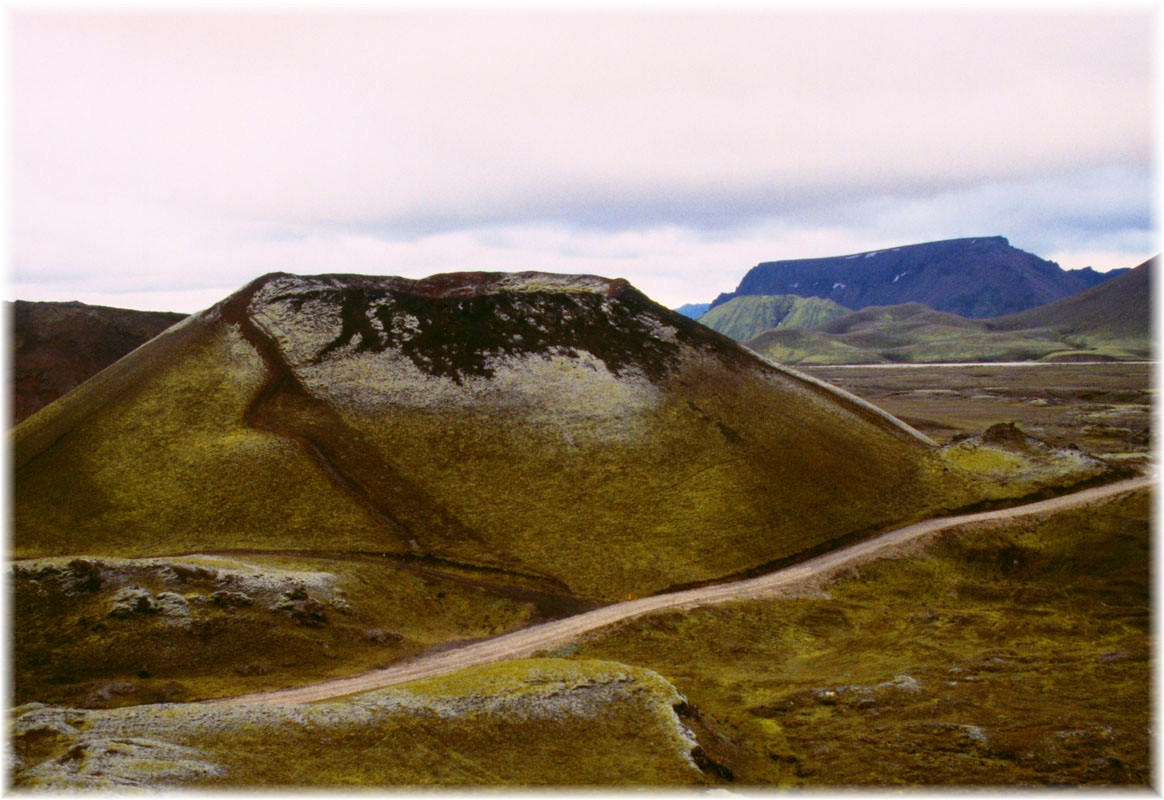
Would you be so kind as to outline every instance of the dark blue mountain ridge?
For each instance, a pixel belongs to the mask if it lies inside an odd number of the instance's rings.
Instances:
[[[1127,271],[1118,269],[1104,274],[1089,268],[1065,271],[1058,264],[1011,246],[1003,235],[935,241],[832,257],[763,262],[747,272],[735,292],[722,294],[711,304],[713,308],[739,295],[791,294],[827,298],[851,309],[918,302],[935,309],[973,318],[993,317],[1021,311],[1073,295]]]

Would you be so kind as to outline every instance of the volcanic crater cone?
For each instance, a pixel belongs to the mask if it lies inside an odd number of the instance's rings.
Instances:
[[[268,275],[164,333],[21,424],[14,430],[14,549],[17,557],[95,553],[130,556],[223,551],[373,553],[514,575],[584,597],[607,601],[735,575],[931,511],[943,503],[930,458],[932,443],[895,419],[841,391],[771,364],[717,333],[662,307],[622,280],[537,273],[458,273],[417,280],[381,277]]]

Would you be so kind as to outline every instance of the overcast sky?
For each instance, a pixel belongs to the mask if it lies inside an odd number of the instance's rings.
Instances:
[[[8,9],[9,298],[81,301],[126,307],[186,311],[202,309],[264,272],[395,274],[416,277],[447,271],[531,269],[624,277],[665,305],[710,301],[759,261],[832,255],[960,236],[1005,235],[1013,245],[1071,268],[1134,266],[1154,254],[1151,107],[1152,7],[1001,5],[963,15],[850,9],[810,15],[753,5],[732,13],[663,13],[416,13],[372,7],[341,14],[291,12],[154,14],[139,10],[110,14]]]

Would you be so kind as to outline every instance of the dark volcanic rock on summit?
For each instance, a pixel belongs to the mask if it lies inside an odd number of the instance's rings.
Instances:
[[[469,376],[493,378],[496,360],[530,354],[564,352],[576,358],[579,349],[597,356],[613,374],[637,363],[646,373],[656,378],[675,364],[678,343],[651,337],[651,327],[639,316],[652,302],[624,281],[611,281],[604,291],[559,291],[553,285],[517,292],[468,290],[474,279],[449,292],[422,281],[363,281],[352,275],[341,284],[306,285],[286,301],[289,309],[297,314],[331,306],[340,310],[339,334],[323,346],[311,361],[318,364],[350,347],[356,353],[381,353],[391,348],[408,357],[417,368],[431,375],[447,377],[460,384]],[[685,337],[695,328],[685,326],[677,335]]]
[[[765,262],[749,270],[735,292],[720,295],[713,303],[713,308],[737,296],[788,294],[823,297],[851,309],[918,302],[934,309],[973,318],[995,317],[1035,307],[1080,292],[1122,272],[1099,273],[1089,269],[1066,271],[1056,264],[1011,246],[1003,236],[948,240],[903,246],[836,257]]]

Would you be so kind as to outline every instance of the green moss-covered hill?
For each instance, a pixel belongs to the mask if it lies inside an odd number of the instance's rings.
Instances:
[[[791,295],[746,295],[737,297],[704,313],[697,319],[703,324],[738,341],[746,341],[754,338],[767,330],[814,327],[850,313],[850,310],[826,298]]]
[[[13,432],[13,545],[16,557],[88,554],[133,557],[245,549],[257,553],[312,552],[393,554],[533,581],[544,588],[593,599],[620,599],[739,573],[849,535],[923,515],[950,499],[932,464],[929,444],[909,428],[849,395],[764,362],[726,338],[654,303],[625,282],[569,275],[467,273],[412,280],[353,276],[267,276],[170,330],[21,424]]]
[[[766,331],[745,342],[748,347],[770,359],[787,364],[845,364],[1063,360],[1138,360],[1152,357],[1151,278],[1154,261],[1149,261],[1104,283],[1061,300],[1008,316],[978,320],[934,310],[918,303],[866,308],[807,329]],[[726,304],[707,312],[712,315]]]

